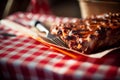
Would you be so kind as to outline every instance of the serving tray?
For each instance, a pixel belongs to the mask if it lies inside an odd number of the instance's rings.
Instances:
[[[73,50],[66,47],[59,46],[54,44],[48,39],[44,37],[44,33],[40,33],[38,30],[33,27],[29,28],[29,29],[24,26],[10,20],[4,19],[0,21],[1,24],[5,25],[10,28],[21,33],[21,35],[28,36],[34,39],[47,46],[49,46],[49,47],[54,49],[58,51],[62,54],[64,54],[72,58],[76,59],[80,58],[80,56],[88,57],[95,58],[101,58],[106,55],[110,52],[116,49],[120,48],[120,47],[117,47],[113,48],[100,52],[92,54],[86,54]]]

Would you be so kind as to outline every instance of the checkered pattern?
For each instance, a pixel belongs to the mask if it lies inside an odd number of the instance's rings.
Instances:
[[[32,12],[33,13],[46,14],[51,14],[52,13],[50,9],[50,7],[48,1],[49,0],[31,0],[29,6],[28,7],[28,11]]]
[[[0,79],[7,80],[88,80],[86,79],[93,80],[108,80],[112,79],[113,80],[117,79],[120,80],[120,62],[119,64],[120,58],[120,51],[113,52],[100,59],[91,58],[87,57],[84,57],[80,55],[80,59],[78,60],[73,59],[68,57],[57,51],[46,46],[39,42],[38,42],[31,38],[24,36],[20,36],[21,33],[13,30],[8,27],[4,25],[0,25],[0,32],[5,32],[17,34],[19,36],[13,37],[0,37]],[[28,21],[32,19],[37,19],[43,22],[47,22],[51,23],[56,22],[54,23],[61,22],[66,22],[69,20],[66,16],[66,18],[57,17],[52,15],[44,15],[29,13],[17,13],[8,17],[8,19],[13,20],[14,20],[18,19],[19,23],[24,24],[27,28],[27,26],[24,21]],[[76,19],[71,19],[71,21],[74,21]]]

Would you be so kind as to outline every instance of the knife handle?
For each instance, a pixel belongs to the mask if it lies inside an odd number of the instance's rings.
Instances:
[[[44,25],[39,21],[35,20],[31,22],[31,26],[33,26],[37,28],[40,32],[45,32],[46,34],[46,36],[49,32],[49,30],[44,26],[46,25]]]

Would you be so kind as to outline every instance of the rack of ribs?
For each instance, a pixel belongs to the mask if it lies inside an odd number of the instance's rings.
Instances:
[[[75,22],[71,22],[61,23],[54,25],[51,27],[51,34],[53,34],[59,36],[65,43],[68,47],[70,49],[72,49],[78,51],[82,53],[84,53],[88,54],[93,52],[103,47],[108,47],[113,45],[119,41],[120,41],[120,13],[107,13],[105,14],[92,16],[88,18],[83,19],[79,19]]]

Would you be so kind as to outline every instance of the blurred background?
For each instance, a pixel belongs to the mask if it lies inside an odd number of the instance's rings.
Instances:
[[[81,17],[80,12],[80,10],[78,0],[48,0],[49,5],[51,10],[54,15],[58,16],[62,16],[65,17],[63,16],[68,17]],[[0,0],[0,19],[5,17],[16,12],[20,11],[24,12],[27,11],[28,7],[30,3],[30,0]]]
[[[57,16],[68,17],[72,17],[83,18],[88,17],[92,15],[101,14],[111,12],[120,12],[120,6],[119,8],[120,2],[120,0],[0,0],[0,19],[5,17],[16,12],[22,12],[20,11],[25,12],[30,11],[31,5],[36,6],[33,8],[39,8],[38,5],[40,6],[42,5],[44,9],[48,10],[49,9],[52,13],[53,14]],[[48,6],[49,4],[49,8],[48,9],[46,6],[46,2]],[[33,10],[34,13],[37,13],[37,10]],[[37,1],[36,3],[34,2]],[[32,1],[32,5],[31,3]]]

